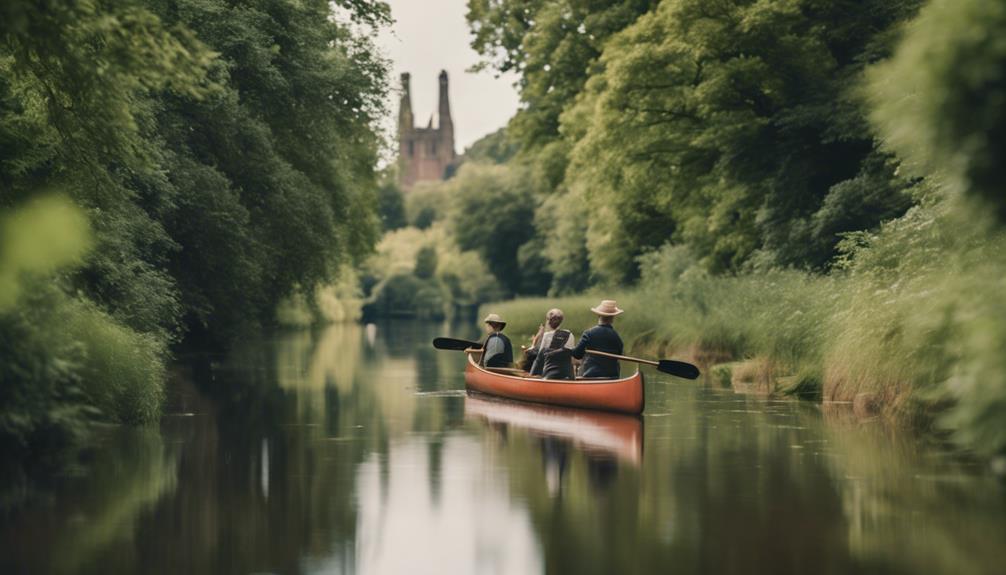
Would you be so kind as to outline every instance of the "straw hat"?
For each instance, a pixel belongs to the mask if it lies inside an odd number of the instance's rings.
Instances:
[[[591,309],[592,312],[600,316],[612,317],[620,314],[625,311],[617,307],[615,300],[603,300],[599,305]]]
[[[506,323],[498,314],[492,313],[488,314],[483,321],[485,323],[494,323],[499,324],[505,327]]]

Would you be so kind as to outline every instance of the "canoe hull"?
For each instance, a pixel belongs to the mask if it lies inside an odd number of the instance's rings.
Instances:
[[[465,374],[466,388],[486,394],[531,402],[633,414],[641,414],[644,407],[644,379],[642,373],[638,371],[630,377],[614,380],[548,380],[507,375],[486,370],[477,365],[473,354],[469,354]]]

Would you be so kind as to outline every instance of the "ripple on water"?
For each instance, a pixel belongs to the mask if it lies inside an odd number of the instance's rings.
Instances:
[[[421,392],[416,392],[414,395],[421,397],[462,397],[466,396],[466,391],[462,389],[463,390],[444,390]]]

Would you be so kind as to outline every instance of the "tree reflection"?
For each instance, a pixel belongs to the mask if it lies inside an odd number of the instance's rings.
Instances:
[[[463,354],[427,352],[429,339],[451,328],[418,322],[370,326],[339,325],[322,330],[285,333],[271,341],[251,341],[228,357],[195,357],[179,368],[161,431],[115,430],[84,476],[64,480],[48,505],[27,506],[0,518],[0,572],[287,573],[413,572],[576,573],[648,572],[841,573],[864,571],[883,573],[930,571],[979,573],[1003,562],[1004,508],[1002,489],[978,476],[968,464],[908,434],[850,418],[806,404],[735,395],[730,390],[653,379],[648,392],[645,418],[511,402],[463,393]]]

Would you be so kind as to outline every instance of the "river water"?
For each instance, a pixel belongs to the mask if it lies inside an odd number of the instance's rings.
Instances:
[[[846,407],[773,400],[647,372],[647,411],[643,418],[508,403],[464,394],[462,354],[434,351],[429,342],[434,335],[476,335],[446,325],[403,322],[373,326],[339,325],[246,343],[228,358],[188,357],[179,362],[169,390],[168,412],[158,429],[108,429],[78,472],[56,479],[20,507],[0,515],[0,573],[143,573],[147,574],[312,573],[468,574],[603,573],[1003,573],[1006,567],[1006,489],[976,464],[934,442],[875,422],[856,421]]]

